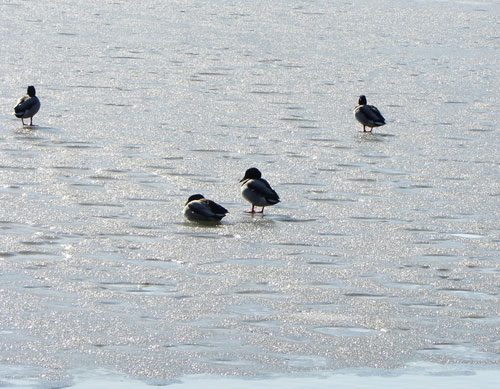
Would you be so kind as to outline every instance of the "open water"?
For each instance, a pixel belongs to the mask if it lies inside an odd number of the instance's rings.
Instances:
[[[234,386],[258,385],[275,376],[272,386],[303,387],[332,384],[380,386],[385,376],[430,385],[428,380],[453,378],[449,385],[482,381],[483,388],[498,381],[500,357],[500,140],[499,133],[500,5],[499,1],[301,0],[282,1],[178,0],[107,1],[1,1],[0,130],[0,385],[27,388],[96,387],[100,379],[122,388],[155,385],[195,388],[205,377],[218,386],[223,377],[249,377]],[[256,217],[245,213],[249,206],[240,195],[238,181],[248,167],[258,167],[283,200]],[[220,226],[201,226],[184,221],[181,210],[190,194],[201,193],[231,210]],[[380,109],[389,123],[365,135],[351,114],[360,93]],[[28,85],[35,85],[42,105],[32,128],[23,127],[11,110]]]

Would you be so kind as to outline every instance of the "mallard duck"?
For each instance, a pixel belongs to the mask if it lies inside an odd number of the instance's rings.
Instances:
[[[372,132],[373,128],[385,125],[385,120],[381,113],[375,106],[371,105],[367,105],[367,98],[363,94],[359,98],[358,104],[353,111],[355,119],[363,125],[363,132]],[[370,131],[366,131],[366,127],[370,127]]]
[[[33,126],[32,120],[33,116],[37,113],[40,108],[40,101],[36,95],[36,91],[34,86],[28,86],[27,91],[27,95],[19,99],[17,104],[14,109],[14,113],[17,118],[21,118],[23,126],[25,125],[24,120],[26,118],[30,118],[30,126]]]
[[[184,215],[187,219],[191,221],[202,222],[217,222],[221,220],[228,212],[228,210],[211,200],[204,198],[204,196],[200,194],[194,194],[188,198],[183,211]]]
[[[241,194],[252,206],[251,210],[247,213],[263,213],[265,206],[271,206],[280,202],[278,194],[272,188],[266,180],[262,178],[262,173],[255,167],[246,170],[245,175],[240,181],[241,185]],[[261,211],[255,211],[254,208],[256,206],[262,207]]]

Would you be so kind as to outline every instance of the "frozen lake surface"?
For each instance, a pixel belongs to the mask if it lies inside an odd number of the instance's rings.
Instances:
[[[500,140],[499,133],[500,3],[496,1],[258,1],[18,1],[1,3],[0,134],[0,386],[80,389],[118,381],[120,389],[162,385],[191,388],[237,382],[236,387],[282,387],[357,386],[411,387],[409,381],[428,387],[434,382],[453,387],[482,381],[482,388],[498,381],[500,306]],[[244,212],[250,208],[241,196],[238,181],[248,167],[257,166],[281,197],[281,203],[254,217]],[[186,222],[181,213],[186,199],[199,192],[231,211],[219,226],[201,226]],[[11,110],[28,85],[35,85],[42,104],[33,129],[21,127]],[[351,113],[361,93],[381,110],[389,123],[365,135]]]

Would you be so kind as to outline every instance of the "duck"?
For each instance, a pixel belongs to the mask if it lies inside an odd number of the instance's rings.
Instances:
[[[25,125],[24,121],[25,117],[30,119],[30,126],[33,126],[32,120],[34,115],[39,111],[40,107],[40,101],[36,95],[36,91],[34,86],[28,86],[27,91],[27,95],[20,98],[17,104],[14,108],[14,113],[16,117],[21,119],[23,126]]]
[[[251,210],[246,212],[251,214],[258,213],[263,213],[265,207],[274,205],[280,202],[279,196],[266,180],[262,178],[262,174],[259,169],[253,167],[246,170],[244,177],[240,180],[241,186],[241,194],[251,205]],[[255,211],[255,206],[262,207],[261,211]]]
[[[372,132],[373,128],[385,125],[386,123],[384,118],[380,112],[375,106],[371,105],[367,105],[367,100],[365,95],[361,95],[359,98],[358,104],[353,111],[355,119],[363,125],[363,132]],[[370,131],[366,131],[366,127],[370,127]]]
[[[220,222],[225,215],[230,212],[220,205],[213,201],[205,198],[202,194],[195,194],[190,196],[185,204],[183,212],[186,219],[196,222]]]

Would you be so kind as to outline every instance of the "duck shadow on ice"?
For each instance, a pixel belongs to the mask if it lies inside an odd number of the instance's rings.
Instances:
[[[25,134],[29,134],[50,133],[62,133],[62,131],[57,129],[53,127],[46,126],[32,125],[33,126],[26,125],[22,126],[21,124],[15,131],[16,134],[25,135]]]
[[[377,133],[359,131],[358,138],[359,141],[368,142],[382,142],[390,140],[395,137],[396,137],[396,135],[387,133]]]
[[[317,222],[317,219],[313,218],[304,219],[295,217],[290,215],[282,214],[277,214],[269,213],[265,215],[259,214],[251,214],[245,213],[241,219],[234,222],[232,224],[244,223],[249,224],[258,224],[260,227],[265,225],[271,227],[275,226],[278,223],[311,223]]]

